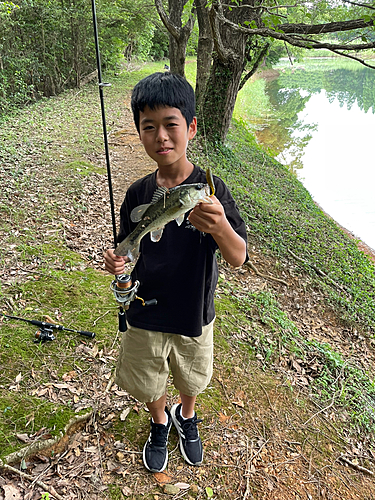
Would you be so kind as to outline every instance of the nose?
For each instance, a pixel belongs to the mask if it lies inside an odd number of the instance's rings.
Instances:
[[[164,142],[169,139],[167,138],[169,137],[166,129],[164,126],[160,126],[157,131],[157,136],[156,138],[158,142]]]

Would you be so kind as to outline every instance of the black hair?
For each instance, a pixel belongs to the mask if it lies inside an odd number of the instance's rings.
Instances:
[[[147,105],[152,110],[160,107],[171,107],[178,108],[185,119],[188,127],[191,123],[195,114],[195,95],[193,89],[186,79],[177,74],[157,72],[146,77],[137,83],[133,90],[131,101],[131,105],[135,124],[139,134],[140,111],[142,113]]]

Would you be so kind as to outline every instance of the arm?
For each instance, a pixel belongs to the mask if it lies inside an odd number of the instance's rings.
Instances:
[[[216,242],[224,259],[230,264],[237,267],[243,264],[246,258],[246,244],[243,238],[236,233],[228,221],[225,214],[223,206],[214,195],[211,199],[214,203],[201,203],[192,210],[188,218],[191,223],[199,230],[212,235]]]

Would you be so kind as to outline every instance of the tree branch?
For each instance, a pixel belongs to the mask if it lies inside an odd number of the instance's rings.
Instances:
[[[154,0],[156,8],[161,19],[168,31],[176,40],[178,40],[180,36],[180,28],[177,27],[171,22],[169,17],[165,11],[161,0]]]
[[[308,35],[315,34],[319,35],[325,33],[331,33],[339,31],[346,31],[369,27],[374,27],[374,20],[366,21],[363,19],[356,19],[353,20],[337,22],[325,23],[313,25],[300,23],[301,24],[281,24],[277,26],[277,29],[282,31],[287,34],[301,34]]]
[[[364,66],[368,67],[372,69],[375,69],[375,66],[372,65],[361,59],[356,56],[350,55],[351,54],[346,54],[337,50],[333,49],[328,49],[335,53],[339,55],[347,58],[352,59],[359,62]]]
[[[294,46],[309,49],[319,49],[338,50],[357,51],[375,48],[375,42],[359,44],[337,44],[318,42],[311,39],[304,39],[300,37],[289,36],[291,35],[306,34],[319,34],[338,31],[346,31],[352,29],[357,29],[372,26],[374,21],[366,22],[362,19],[348,21],[337,23],[330,23],[318,25],[290,24],[279,25],[278,31],[268,28],[261,28],[251,29],[240,26],[227,19],[219,10],[216,10],[216,14],[219,20],[233,28],[234,30],[244,34],[255,35],[277,39],[284,41]]]
[[[375,7],[370,5],[366,4],[359,3],[348,0],[343,0],[343,2],[348,3],[355,6],[364,7],[373,10],[375,10]]]
[[[218,20],[218,15],[215,9],[211,8],[209,11],[209,17],[214,45],[214,47],[219,57],[223,61],[225,61],[234,54],[231,53],[231,51],[225,48],[222,42],[217,20]]]
[[[238,91],[242,89],[245,84],[257,70],[267,53],[270,46],[270,43],[266,43],[266,44],[262,49],[259,54],[252,68],[242,79],[240,83]]]

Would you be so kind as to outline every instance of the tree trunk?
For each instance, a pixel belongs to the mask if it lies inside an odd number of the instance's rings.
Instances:
[[[198,122],[200,128],[200,132],[212,141],[224,142],[229,129],[244,66],[244,62],[239,59],[231,59],[224,62],[214,54],[213,63],[202,104]]]
[[[208,13],[207,0],[195,0],[195,4],[199,28],[199,34],[197,54],[197,70],[195,94],[196,98],[197,112],[198,112],[204,96],[206,87],[210,72],[212,60],[213,42]]]
[[[170,68],[171,72],[185,77],[184,66],[185,66],[186,50],[187,43],[194,25],[194,18],[192,14],[190,15],[189,19],[183,27],[182,24],[182,13],[187,0],[169,0],[169,17],[166,13],[161,0],[155,0],[155,4],[159,15],[162,21],[169,33],[169,48]]]

